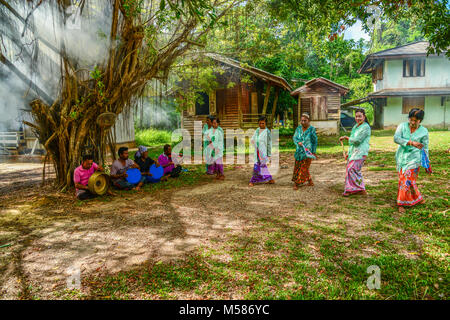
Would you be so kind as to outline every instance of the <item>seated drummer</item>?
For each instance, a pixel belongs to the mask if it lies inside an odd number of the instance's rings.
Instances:
[[[139,165],[141,173],[144,176],[149,176],[153,175],[150,172],[150,167],[154,164],[158,167],[160,166],[159,162],[154,160],[148,156],[148,151],[147,147],[141,145],[135,155],[135,162]]]
[[[82,161],[81,165],[74,170],[74,182],[76,190],[76,197],[80,200],[84,200],[93,198],[97,196],[97,195],[90,192],[88,185],[89,179],[95,171],[104,171],[104,169],[93,161],[93,155],[85,155],[82,157]],[[109,189],[108,191],[108,195],[114,195]]]
[[[172,161],[171,152],[171,147],[169,144],[165,144],[167,145],[164,145],[164,153],[159,156],[158,160],[160,164],[164,169],[164,176],[169,176],[173,178],[178,177],[182,169],[181,165],[179,165],[175,166],[174,162]]]
[[[110,176],[112,180],[113,184],[117,189],[126,190],[134,190],[139,191],[143,184],[146,179],[143,175],[138,183],[134,184],[129,183],[126,179],[128,176],[126,172],[128,169],[135,168],[140,169],[138,164],[132,160],[128,158],[128,147],[121,147],[118,151],[119,159],[115,160],[112,165],[111,170],[111,174]]]

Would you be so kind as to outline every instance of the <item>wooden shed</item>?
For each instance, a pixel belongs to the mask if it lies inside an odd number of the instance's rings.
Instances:
[[[289,93],[292,89],[285,79],[257,68],[242,64],[238,61],[216,54],[206,54],[206,56],[212,60],[212,63],[217,63],[225,72],[221,74],[216,73],[216,80],[221,87],[208,93],[200,92],[203,98],[201,103],[192,104],[188,109],[183,111],[181,119],[182,128],[187,129],[193,138],[194,126],[194,121],[205,121],[207,115],[214,115],[219,118],[223,129],[231,128],[236,129],[256,128],[258,125],[258,118],[262,115],[266,115],[268,127],[271,128],[275,114],[279,94],[280,90],[287,90]],[[273,104],[269,107],[269,97],[274,96]],[[234,83],[234,87],[229,87],[229,83]]]
[[[300,118],[302,113],[308,113],[311,118],[311,125],[315,127],[318,133],[327,134],[338,134],[340,126],[340,114],[341,96],[345,95],[349,90],[349,89],[330,80],[320,77],[306,82],[303,86],[298,88],[291,92],[291,96],[298,97],[298,103],[294,108],[293,117],[295,129],[300,123]]]

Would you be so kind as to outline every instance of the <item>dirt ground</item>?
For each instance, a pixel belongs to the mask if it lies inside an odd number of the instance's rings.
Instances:
[[[257,220],[266,216],[282,216],[298,214],[298,205],[316,206],[333,203],[341,194],[344,182],[345,166],[343,160],[329,159],[319,159],[312,164],[311,169],[315,187],[302,187],[296,192],[292,187],[293,156],[281,154],[281,168],[275,177],[275,185],[260,185],[250,188],[248,184],[252,169],[250,164],[225,171],[226,178],[223,182],[213,180],[194,186],[162,191],[155,194],[128,194],[105,200],[79,204],[72,195],[48,194],[49,187],[23,187],[7,194],[0,192],[0,244],[11,243],[9,247],[0,249],[0,299],[17,299],[20,292],[27,288],[40,298],[55,299],[53,292],[64,289],[71,270],[80,268],[82,277],[101,272],[115,272],[153,261],[163,261],[181,259],[200,246],[219,242],[233,234],[242,234]],[[3,163],[0,167],[0,190],[8,190],[22,182],[39,184],[42,172],[38,164],[22,166],[15,164],[13,168]],[[395,172],[384,171],[374,172],[364,169],[365,184],[377,184],[380,180],[396,178]],[[324,216],[311,217],[299,215],[298,219],[326,220],[328,224],[339,218],[328,213]],[[356,230],[361,221],[349,220],[349,224],[354,224]]]
[[[4,162],[0,162],[0,195],[10,193],[16,191],[14,190],[22,189],[25,187],[37,185],[42,182],[43,167],[43,163],[28,163],[16,162],[10,163]],[[50,179],[54,178],[55,176],[53,168],[47,164],[46,169],[46,177]]]

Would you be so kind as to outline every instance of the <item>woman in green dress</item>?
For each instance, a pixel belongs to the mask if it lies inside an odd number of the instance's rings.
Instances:
[[[297,127],[293,137],[294,144],[296,145],[295,162],[294,170],[292,180],[294,183],[294,190],[298,190],[299,186],[307,182],[309,187],[314,185],[309,170],[312,159],[316,159],[315,155],[318,141],[315,127],[310,125],[310,116],[304,112],[301,117],[301,125]]]
[[[414,107],[409,113],[409,121],[400,124],[397,128],[393,141],[399,145],[396,155],[396,161],[399,178],[397,201],[399,212],[405,212],[405,207],[411,207],[420,203],[424,203],[424,200],[417,186],[416,181],[420,166],[425,166],[426,172],[430,173],[428,150],[429,139],[428,130],[420,124],[424,117],[424,111]]]
[[[362,174],[362,169],[364,162],[368,155],[371,130],[364,109],[357,109],[355,112],[355,119],[357,123],[355,125],[352,129],[350,137],[346,136],[340,137],[339,141],[348,140],[350,146],[347,157],[348,162],[347,162],[345,186],[343,196],[348,196],[351,194],[356,194],[365,195],[367,194]]]
[[[212,129],[212,121],[214,118],[213,116],[209,115],[206,118],[206,122],[203,127],[202,129],[203,143],[203,151],[205,156],[206,168],[206,173],[209,174],[210,174],[209,165],[210,160],[207,158],[209,153],[208,154],[207,149],[209,143],[206,138],[205,140],[206,134],[206,133],[211,127]]]
[[[256,129],[250,141],[253,145],[255,149],[254,152],[254,165],[252,177],[249,182],[249,186],[252,187],[258,183],[265,183],[274,184],[275,182],[268,169],[268,165],[270,161],[271,154],[272,148],[272,138],[270,130],[267,127],[267,120],[265,116],[261,116],[258,123],[260,127]]]

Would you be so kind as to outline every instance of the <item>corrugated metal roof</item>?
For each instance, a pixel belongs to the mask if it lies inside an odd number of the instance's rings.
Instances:
[[[369,96],[375,97],[396,96],[416,96],[439,95],[450,95],[450,87],[437,87],[435,88],[413,88],[403,89],[399,88],[395,89],[386,89],[375,92],[369,94]]]
[[[419,41],[417,42],[411,43],[393,48],[384,50],[371,54],[371,56],[387,56],[402,55],[417,54],[421,54],[426,55],[428,46],[429,46],[429,42],[427,41]]]
[[[426,56],[429,43],[428,41],[419,41],[415,42],[389,49],[384,50],[370,54],[366,57],[357,73],[366,73],[371,72],[372,68],[384,59],[390,59],[398,57],[403,57]]]
[[[205,53],[205,57],[206,56],[215,60],[222,63],[238,68],[247,72],[253,75],[258,78],[262,79],[268,82],[271,82],[288,91],[292,91],[292,88],[284,78],[275,75],[260,69],[250,66],[244,66],[238,61],[218,54],[212,53]]]
[[[323,77],[319,77],[311,80],[307,82],[302,86],[298,88],[291,92],[291,96],[296,96],[300,93],[302,92],[316,83],[321,83],[335,88],[338,89],[341,94],[346,94],[349,90],[349,88],[348,88]]]
[[[341,105],[341,108],[344,108],[356,105],[376,99],[380,98],[391,97],[398,96],[396,97],[409,96],[428,96],[432,95],[437,96],[450,96],[450,87],[438,87],[434,88],[422,88],[400,89],[386,89],[371,93],[367,96],[363,98],[353,100],[345,103]]]

